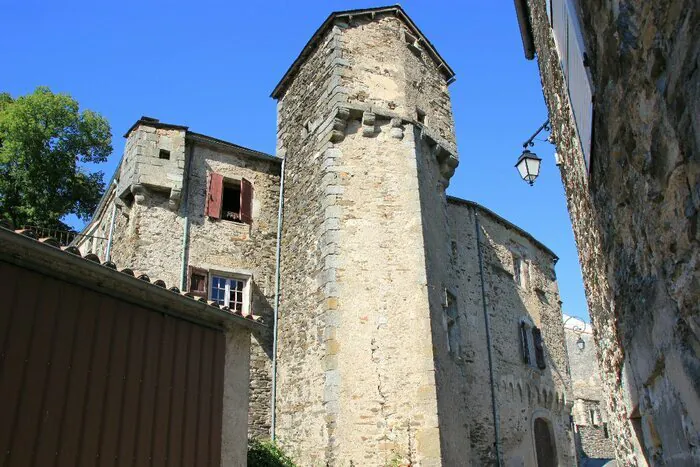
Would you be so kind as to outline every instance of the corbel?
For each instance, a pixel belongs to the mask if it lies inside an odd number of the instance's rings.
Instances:
[[[146,189],[143,185],[139,184],[132,184],[130,188],[132,195],[134,195],[134,199],[137,204],[141,204],[145,199]]]
[[[368,137],[375,135],[375,128],[376,116],[373,112],[369,111],[364,111],[362,118],[362,132],[363,136]]]
[[[347,122],[350,116],[350,110],[345,107],[339,107],[337,111],[336,116],[333,121],[333,124],[330,137],[330,141],[334,143],[340,142],[344,140],[345,133],[345,129],[347,125]]]
[[[404,135],[403,122],[401,118],[395,117],[391,119],[391,124],[390,137],[397,139],[402,139]]]

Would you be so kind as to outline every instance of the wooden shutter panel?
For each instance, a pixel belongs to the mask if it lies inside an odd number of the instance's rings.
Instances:
[[[522,322],[520,324],[520,330],[521,346],[523,362],[529,365],[530,361],[529,344],[528,342],[527,329],[526,323]]]
[[[187,291],[194,296],[207,298],[208,294],[208,271],[205,269],[197,268],[192,266],[188,266],[187,285]]]
[[[540,369],[545,369],[546,367],[542,337],[541,332],[538,327],[533,327],[532,331],[535,350],[536,359],[537,367]]]
[[[211,218],[218,219],[221,217],[221,212],[223,192],[223,176],[212,172],[210,175],[209,184],[205,209],[205,214]]]
[[[253,191],[253,187],[251,183],[246,179],[241,179],[241,203],[240,201],[241,208],[240,215],[241,219],[244,223],[251,224],[252,222],[252,209]]]

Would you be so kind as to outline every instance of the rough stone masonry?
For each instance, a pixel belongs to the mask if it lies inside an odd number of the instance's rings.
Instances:
[[[268,437],[273,420],[276,439],[304,466],[467,465],[575,465],[567,355],[555,269],[556,255],[526,232],[477,203],[446,196],[445,191],[458,162],[449,89],[455,74],[400,6],[332,13],[311,39],[272,94],[278,101],[277,157],[267,155],[150,118],[141,118],[127,133],[126,151],[116,175],[86,233],[80,246],[185,288],[189,294],[265,317],[269,326],[252,337],[249,424],[250,436]],[[272,375],[276,242],[281,175],[284,179],[277,373]],[[272,395],[272,380],[276,375],[277,391]]]
[[[562,156],[561,173],[578,248],[606,393],[612,434],[618,461],[625,465],[700,465],[700,33],[700,5],[694,0],[560,2],[539,0],[516,1],[527,55],[536,53],[557,151]],[[586,166],[576,125],[583,123],[585,113],[573,116],[582,103],[569,97],[580,95],[582,80],[574,84],[563,72],[564,55],[577,45],[582,53],[573,64],[586,70],[575,77],[590,81],[594,94],[592,103],[590,169]],[[563,49],[566,30],[581,33],[570,36],[569,49]],[[565,29],[561,17],[570,18]]]

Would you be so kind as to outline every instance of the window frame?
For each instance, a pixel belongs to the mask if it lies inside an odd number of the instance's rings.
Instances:
[[[530,281],[530,264],[527,258],[523,255],[519,254],[515,252],[512,252],[513,264],[513,278],[515,283],[521,288],[527,290],[529,289]]]
[[[209,300],[219,302],[214,299],[214,279],[223,279],[225,282],[225,288],[224,303],[218,305],[223,306],[230,306],[230,289],[232,281],[243,282],[242,295],[242,305],[240,310],[242,314],[250,314],[252,309],[251,302],[252,276],[246,274],[215,270],[209,270],[208,275],[208,286],[207,295]],[[222,288],[216,287],[220,290]]]
[[[544,349],[544,339],[543,341],[541,330],[531,322],[529,318],[522,318],[519,322],[518,330],[520,338],[520,344],[521,356],[523,363],[532,368],[542,370],[546,369],[546,355]],[[537,348],[537,341],[536,334],[539,334],[539,338],[541,350]]]
[[[190,265],[188,267],[188,271],[186,287],[188,293],[194,296],[207,299],[208,297],[208,282],[209,274],[207,270],[202,268],[198,268]],[[192,290],[193,283],[192,279],[194,275],[202,276],[204,280],[204,290]]]
[[[254,188],[252,182],[245,178],[224,177],[222,174],[215,172],[209,172],[208,179],[206,197],[204,209],[205,216],[213,220],[221,220],[252,225],[253,219]],[[238,220],[231,219],[223,217],[223,207],[224,189],[227,184],[231,185],[237,184],[239,188],[240,203],[239,206]]]
[[[242,209],[242,187],[241,180],[237,180],[224,178],[223,182],[221,198],[221,206],[220,219],[233,222],[244,223],[242,219],[241,213]],[[224,200],[226,196],[226,189],[237,191],[239,200],[238,205],[238,212],[228,211],[234,214],[233,218],[226,217],[224,216],[225,210]]]

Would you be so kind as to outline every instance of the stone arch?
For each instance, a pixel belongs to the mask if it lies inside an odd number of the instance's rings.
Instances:
[[[541,416],[533,417],[533,439],[535,446],[535,456],[538,467],[555,467],[558,465],[556,443],[552,423],[549,417],[543,415]]]

